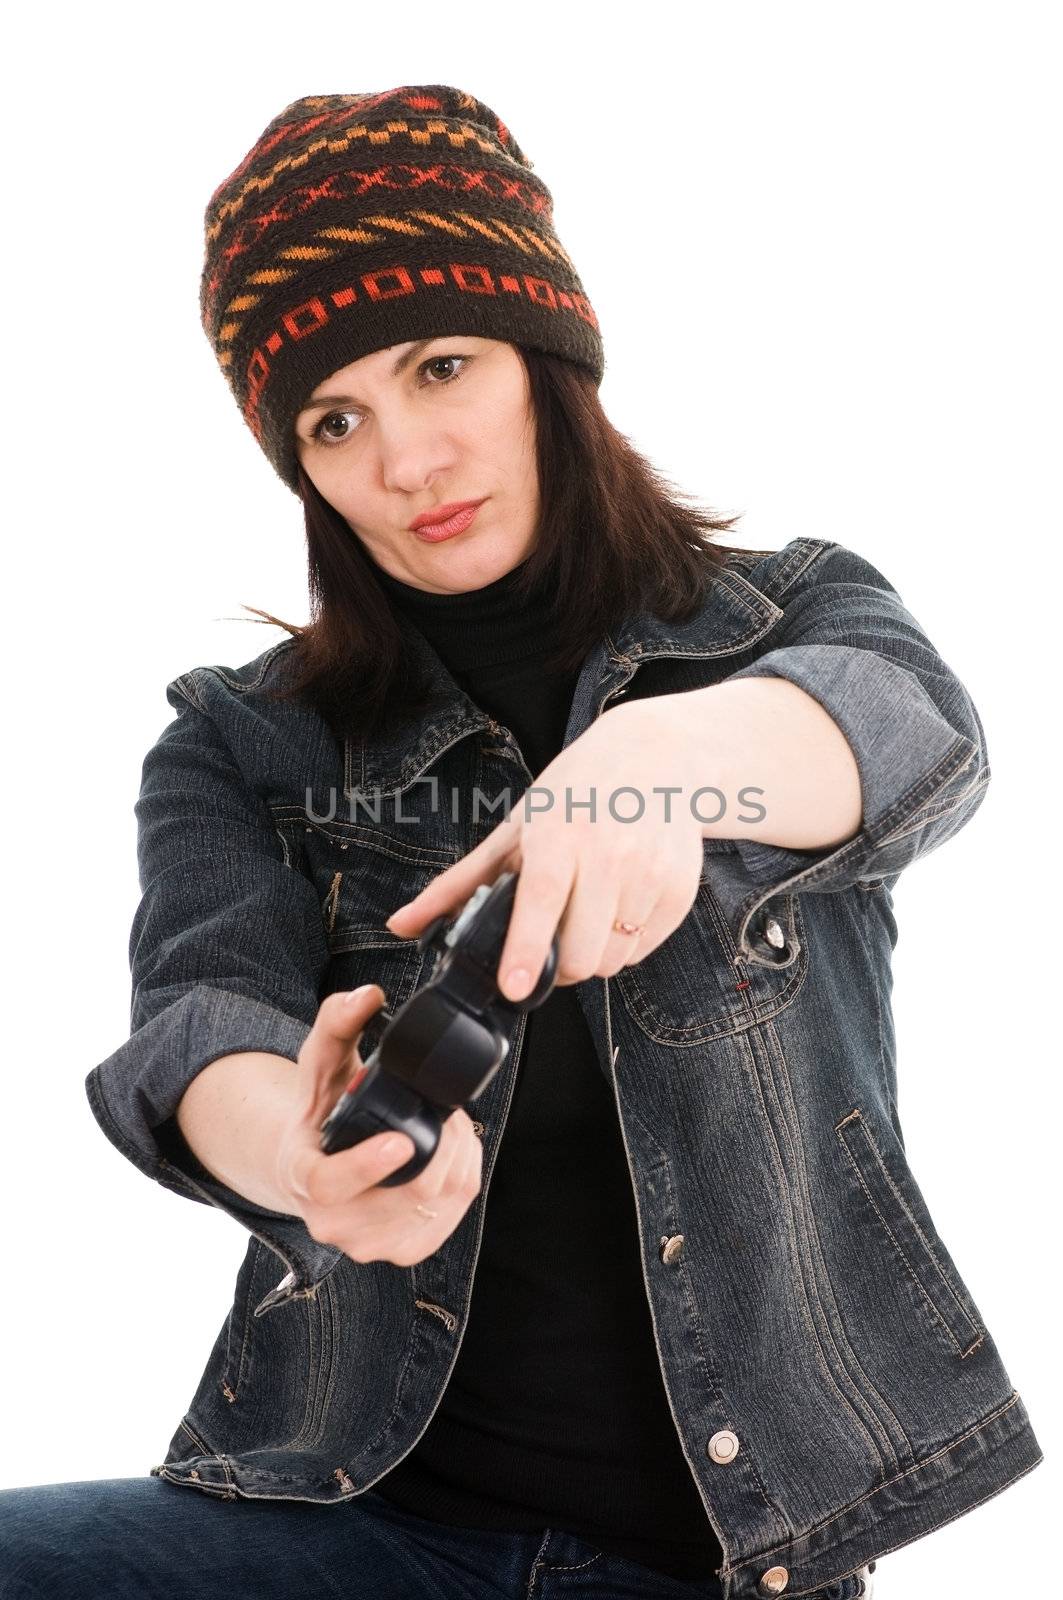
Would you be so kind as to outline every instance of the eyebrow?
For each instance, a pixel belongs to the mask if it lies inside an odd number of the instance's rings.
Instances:
[[[324,395],[309,401],[299,412],[300,417],[333,405],[358,404],[356,398],[345,395]],[[395,360],[391,370],[391,377],[398,377],[433,340],[435,336],[416,342]]]

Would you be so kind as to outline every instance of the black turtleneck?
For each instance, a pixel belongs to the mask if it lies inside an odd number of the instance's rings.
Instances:
[[[480,589],[457,593],[432,593],[401,581],[380,569],[380,583],[393,606],[415,625],[433,647],[458,684],[480,706],[512,731],[534,776],[538,775],[561,748],[579,670],[547,673],[543,665],[552,654],[557,641],[554,600],[542,586],[522,602],[514,591],[524,563]]]
[[[705,1597],[720,1593],[711,1576],[724,1559],[675,1431],[661,1375],[641,1264],[633,1190],[612,1090],[603,1073],[573,985],[565,985],[528,1016],[513,1099],[491,1181],[469,1319],[453,1373],[430,1425],[412,1451],[374,1486],[379,1494],[415,1515],[456,1526],[527,1532],[559,1527],[660,1573],[703,1581]],[[480,589],[454,594],[434,594],[380,572],[381,585],[392,605],[417,627],[470,698],[511,730],[535,779],[561,749],[578,672],[545,673],[555,639],[553,609],[548,594],[517,602],[514,570]]]

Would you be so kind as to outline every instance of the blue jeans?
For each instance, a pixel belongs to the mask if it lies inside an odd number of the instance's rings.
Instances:
[[[238,1600],[351,1600],[422,1600],[426,1594],[446,1600],[552,1600],[578,1595],[587,1600],[710,1600],[720,1594],[717,1579],[683,1580],[662,1575],[621,1557],[605,1554],[571,1533],[550,1529],[529,1533],[493,1532],[434,1523],[400,1510],[370,1490],[338,1508],[275,1500],[227,1500],[145,1476],[18,1487],[0,1491],[0,1597],[4,1600]],[[869,1593],[861,1576],[852,1576],[805,1600],[854,1600]]]

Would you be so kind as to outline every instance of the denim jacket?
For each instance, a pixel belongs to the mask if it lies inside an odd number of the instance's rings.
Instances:
[[[800,851],[748,839],[706,839],[698,896],[683,923],[640,963],[575,985],[618,1113],[634,1194],[646,1295],[674,1426],[725,1557],[719,1576],[725,1600],[810,1593],[977,1507],[1043,1459],[1026,1410],[908,1166],[898,1111],[890,963],[897,935],[892,893],[901,872],[952,837],[978,810],[990,775],[983,728],[969,696],[882,573],[837,542],[799,537],[778,550],[732,554],[691,621],[673,624],[639,611],[587,653],[573,698],[565,746],[629,691],[664,695],[749,676],[785,677],[818,699],[846,735],[859,769],[864,808],[859,832],[837,847]],[[213,1495],[339,1503],[366,1491],[414,1447],[440,1405],[466,1326],[493,1166],[504,1132],[526,1021],[521,1019],[508,1057],[470,1111],[483,1144],[481,1191],[452,1236],[421,1264],[359,1263],[311,1236],[302,1219],[261,1208],[215,1179],[172,1139],[176,1104],[201,1068],[232,1051],[268,1051],[295,1059],[326,993],[379,982],[392,1012],[428,977],[435,956],[387,931],[384,919],[489,834],[502,813],[437,803],[438,793],[518,798],[533,778],[511,733],[470,700],[412,626],[408,640],[434,674],[433,706],[386,736],[340,743],[312,709],[264,699],[293,642],[285,639],[242,667],[198,666],[166,687],[175,714],[145,758],[137,814],[141,898],[131,931],[131,1038],[88,1074],[85,1090],[104,1133],[142,1171],[179,1195],[226,1210],[249,1234],[234,1294],[197,1390],[154,1474]],[[374,1017],[359,1046],[367,1058],[384,1024]]]

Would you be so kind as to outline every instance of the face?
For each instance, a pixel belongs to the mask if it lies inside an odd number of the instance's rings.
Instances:
[[[295,421],[297,456],[319,493],[340,513],[376,563],[397,579],[435,593],[460,593],[486,586],[519,565],[532,552],[539,516],[534,419],[526,370],[514,345],[480,337],[450,335],[391,346],[369,354],[336,371],[318,385]],[[468,527],[434,543],[420,537],[410,526],[419,514],[464,501],[484,501]]]

